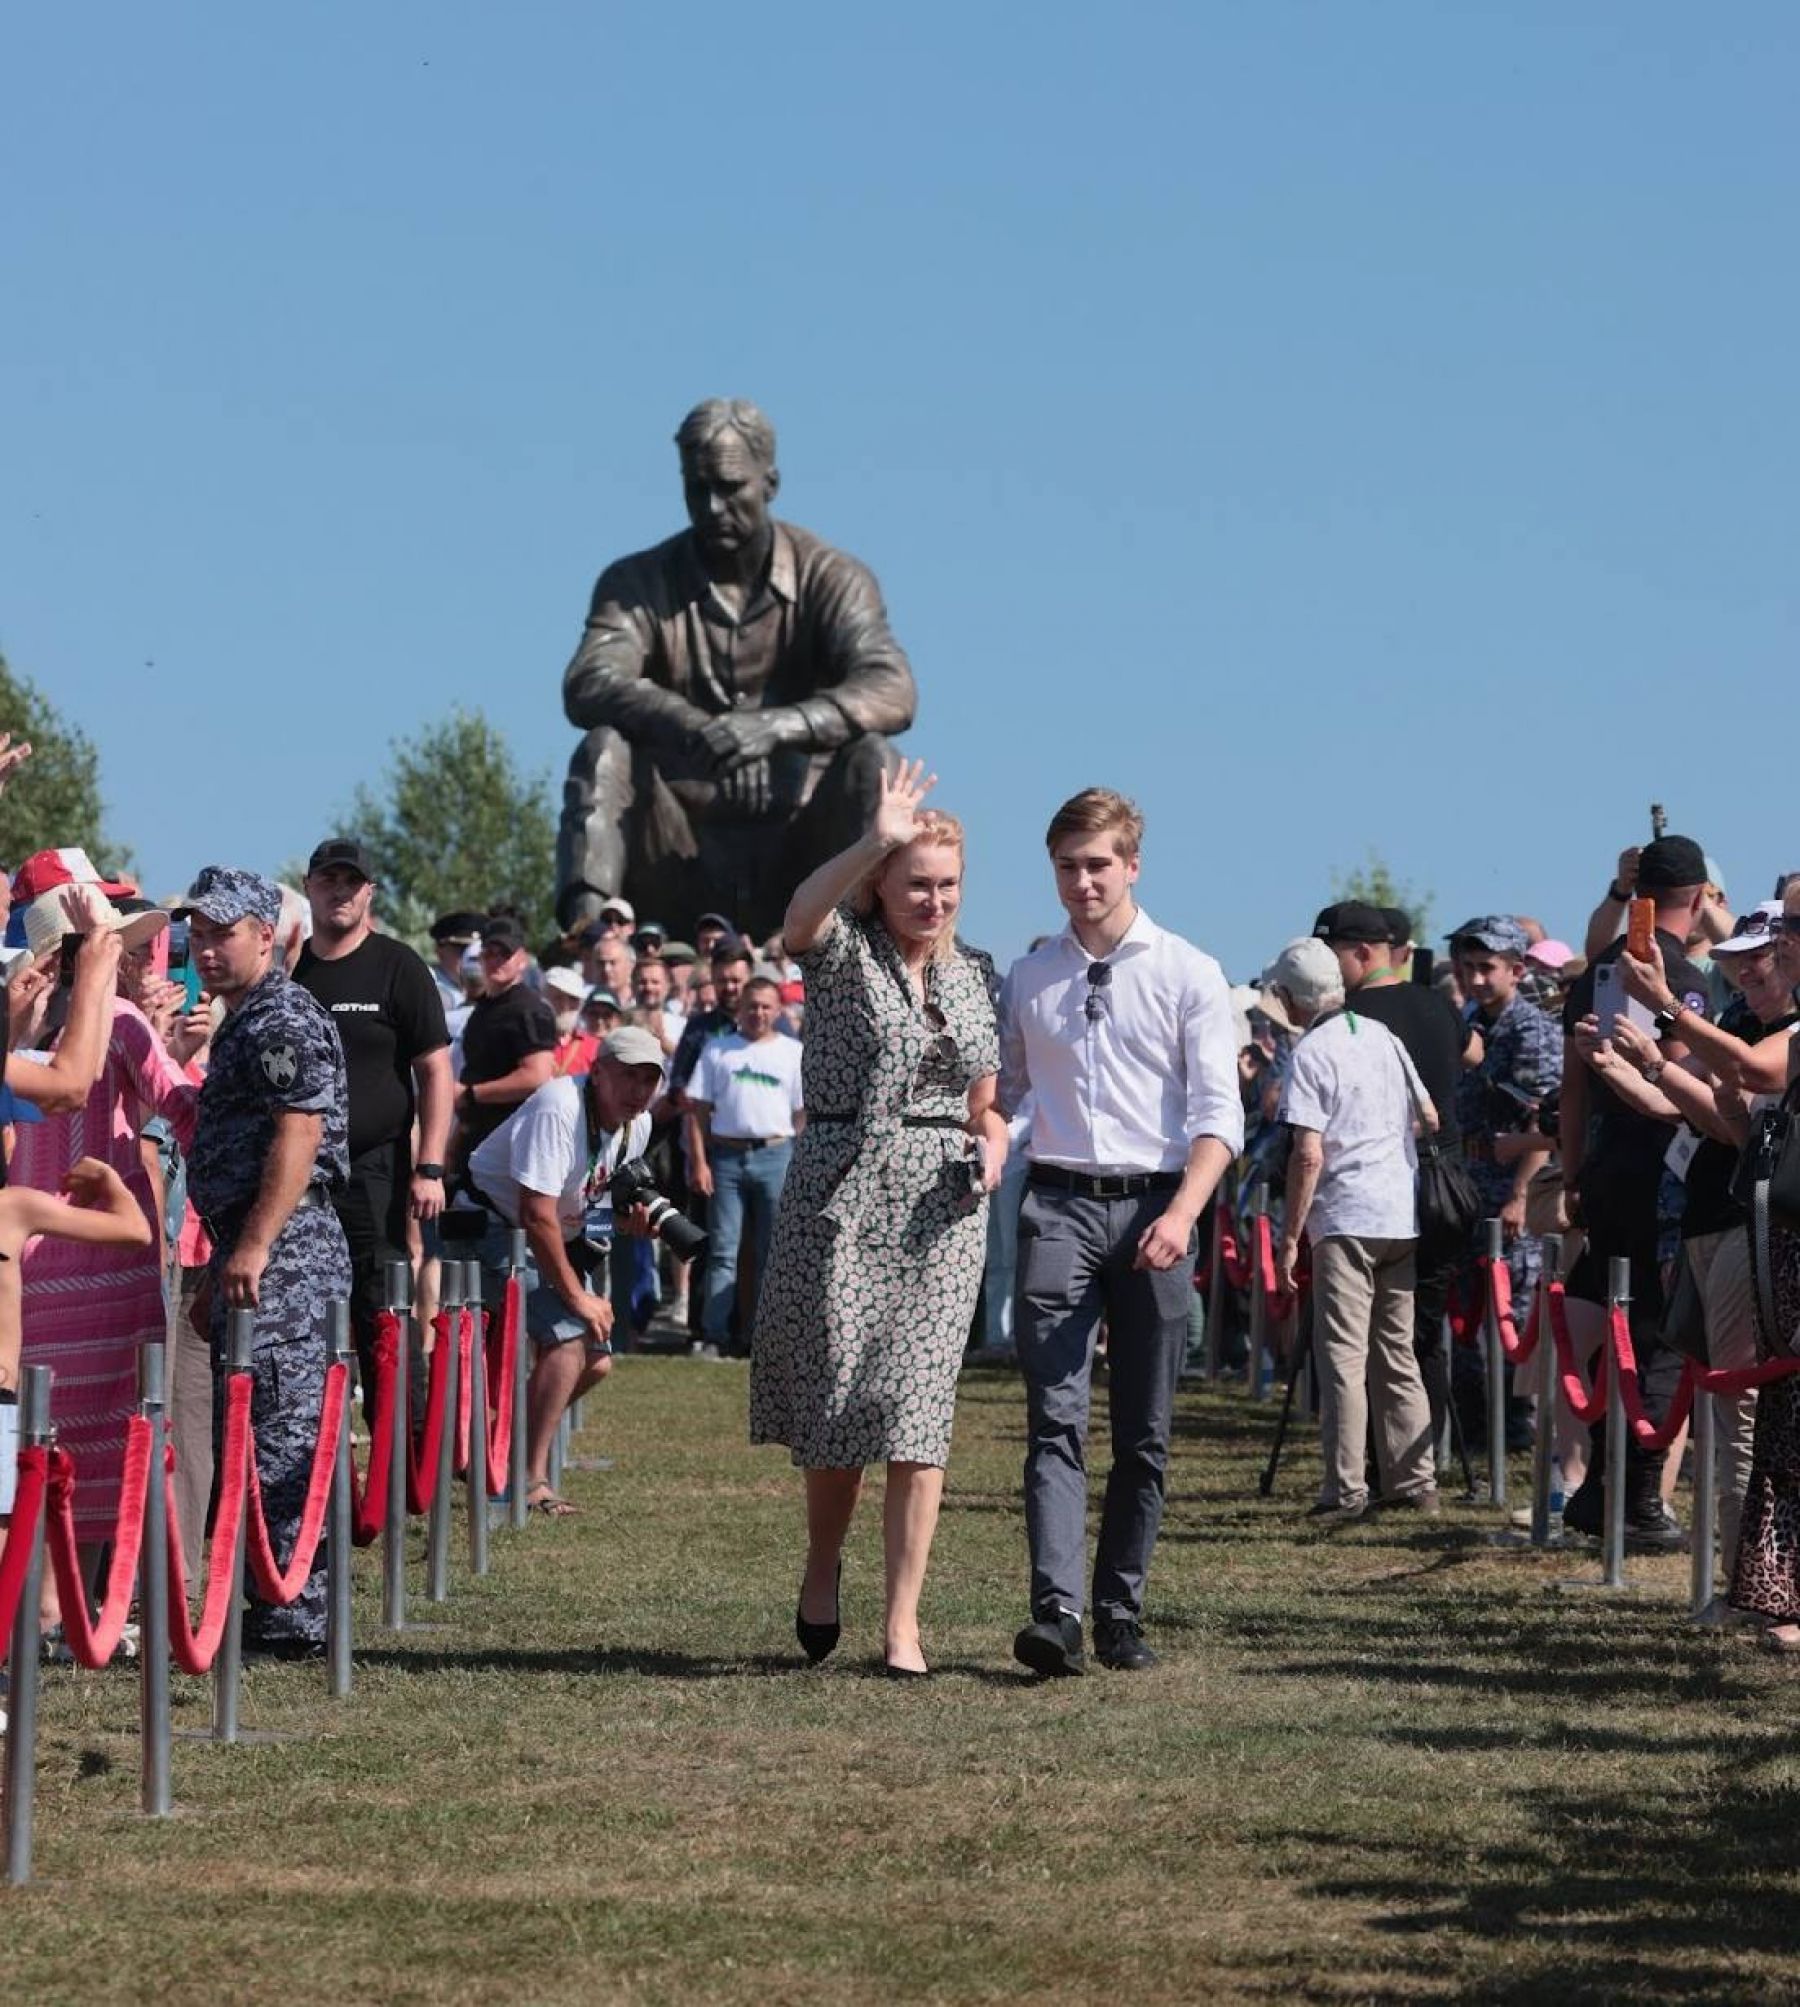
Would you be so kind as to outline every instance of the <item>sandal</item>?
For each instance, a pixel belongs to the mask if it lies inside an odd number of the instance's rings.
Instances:
[[[1789,1655],[1800,1654],[1800,1629],[1790,1623],[1770,1627],[1762,1632],[1758,1641],[1761,1649],[1777,1655]]]
[[[527,1487],[527,1511],[553,1518],[575,1516],[580,1509],[555,1492],[547,1480],[539,1480]]]

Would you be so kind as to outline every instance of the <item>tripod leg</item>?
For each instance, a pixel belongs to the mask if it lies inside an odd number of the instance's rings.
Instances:
[[[1259,1494],[1265,1498],[1271,1495],[1289,1421],[1299,1374],[1303,1366],[1307,1348],[1301,1341],[1298,1318],[1296,1324],[1282,1402],[1274,1440],[1267,1465],[1259,1481]]]

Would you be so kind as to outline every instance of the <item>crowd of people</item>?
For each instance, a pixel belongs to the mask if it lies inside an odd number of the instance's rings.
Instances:
[[[325,1304],[349,1297],[366,1399],[392,1264],[407,1265],[427,1332],[442,1258],[478,1262],[497,1302],[517,1232],[529,1246],[528,1505],[553,1520],[576,1510],[550,1481],[561,1418],[638,1345],[749,1361],[749,1429],[804,1473],[796,1641],[815,1663],[840,1641],[842,1553],[868,1465],[885,1465],[883,1660],[896,1679],[927,1673],[919,1609],[968,1355],[1014,1365],[1024,1383],[1023,1620],[1012,1649],[1038,1675],[1154,1664],[1145,1624],[1178,1382],[1198,1339],[1197,1262],[1215,1222],[1268,1192],[1290,1345],[1309,1347],[1320,1393],[1323,1480],[1311,1514],[1330,1527],[1382,1512],[1437,1513],[1441,1471],[1481,1418],[1483,1374],[1449,1334],[1474,1285],[1477,1237],[1420,1231],[1420,1142],[1461,1165],[1500,1231],[1517,1301],[1538,1285],[1546,1233],[1560,1235],[1571,1334],[1590,1367],[1604,1341],[1609,1260],[1630,1263],[1630,1321],[1647,1408],[1660,1420],[1689,1354],[1729,1367],[1792,1350],[1800,1320],[1800,1232],[1750,1233],[1745,1149],[1794,1093],[1800,877],[1735,916],[1701,847],[1675,835],[1624,852],[1575,949],[1525,914],[1474,915],[1433,948],[1400,910],[1339,900],[1242,985],[1138,905],[1144,823],[1127,797],[1096,787],[1061,805],[1045,840],[1064,925],[1002,973],[959,933],[967,841],[918,761],[885,769],[867,831],[795,887],[779,935],[753,942],[719,911],[694,917],[683,940],[618,896],[547,941],[504,905],[441,914],[424,953],[382,930],[377,866],[353,834],[319,842],[296,894],[243,867],[207,864],[179,896],[157,901],[75,848],[42,848],[12,869],[6,942],[5,1191],[0,1194],[0,1519],[10,1504],[20,1363],[55,1367],[54,1423],[78,1462],[77,1523],[91,1593],[115,1514],[140,1348],[167,1344],[181,1535],[192,1576],[205,1534],[230,1311],[254,1312],[253,1421],[266,1516],[282,1552],[300,1520],[325,1370]],[[1800,1649],[1800,1399],[1787,1379],[1722,1403],[1725,1597],[1714,1617],[1755,1624],[1773,1649]],[[1605,1443],[1513,1393],[1509,1441],[1554,1429],[1570,1530],[1599,1532]],[[1629,1441],[1624,1479],[1629,1540],[1665,1552],[1686,1539],[1674,1505],[1682,1445],[1658,1456]],[[247,1591],[246,1648],[283,1659],[324,1649],[324,1556],[296,1601],[277,1608]],[[1089,1406],[1104,1358],[1112,1443],[1096,1545],[1087,1530]],[[53,1653],[61,1614],[49,1583],[42,1622]],[[0,786],[27,755],[0,740]]]

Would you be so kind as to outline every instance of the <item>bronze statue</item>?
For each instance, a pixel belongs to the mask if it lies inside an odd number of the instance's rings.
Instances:
[[[607,567],[595,586],[582,641],[563,678],[565,715],[586,733],[570,763],[558,849],[558,918],[566,928],[597,914],[606,897],[625,895],[641,915],[684,927],[701,911],[720,910],[757,938],[777,927],[794,885],[866,827],[890,735],[912,724],[917,696],[909,662],[892,635],[876,579],[859,561],[769,514],[779,484],[773,428],[751,403],[713,398],[691,411],[676,434],[690,529]]]

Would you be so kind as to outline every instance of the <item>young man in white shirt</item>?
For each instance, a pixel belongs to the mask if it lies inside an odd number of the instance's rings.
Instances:
[[[690,1186],[709,1200],[708,1223],[711,1237],[705,1263],[702,1347],[707,1356],[720,1356],[728,1347],[730,1314],[736,1297],[739,1252],[748,1218],[757,1285],[763,1277],[776,1208],[803,1115],[800,1043],[774,1029],[780,1009],[779,986],[768,978],[756,977],[746,984],[739,1004],[739,1030],[704,1047],[685,1102]]]
[[[1437,1116],[1404,1045],[1383,1025],[1348,1008],[1339,958],[1325,941],[1308,936],[1288,944],[1270,971],[1270,984],[1303,1034],[1293,1052],[1279,1112],[1293,1134],[1277,1273],[1283,1289],[1292,1291],[1302,1237],[1311,1245],[1315,1346],[1320,1373],[1323,1487],[1312,1516],[1335,1522],[1358,1520],[1370,1507],[1365,1471],[1371,1405],[1386,1505],[1436,1513],[1434,1431],[1413,1336],[1417,1233],[1415,1119],[1435,1128]]]
[[[1069,928],[1014,964],[1003,991],[1000,1106],[1009,1116],[1033,1095],[1027,1192],[1021,1209],[1015,1339],[1028,1393],[1029,1429],[1024,1484],[1031,1555],[1031,1621],[1015,1638],[1015,1657],[1043,1676],[1085,1671],[1081,1621],[1086,1544],[1086,1450],[1093,1352],[1102,1315],[1107,1319],[1113,1454],[1092,1578],[1095,1655],[1113,1670],[1145,1670],[1156,1662],[1141,1633],[1145,1581],[1160,1522],[1175,1387],[1186,1346],[1198,1219],[1244,1138],[1229,987],[1215,960],[1152,923],[1135,903],[1143,824],[1134,804],[1108,789],[1089,789],[1066,802],[1051,821],[1046,840]]]
[[[616,1168],[642,1153],[650,1134],[649,1108],[662,1088],[662,1054],[656,1039],[639,1027],[623,1026],[607,1034],[584,1083],[566,1076],[549,1079],[470,1153],[465,1191],[491,1215],[481,1259],[492,1277],[484,1282],[484,1299],[498,1303],[508,1230],[524,1228],[539,1281],[526,1304],[526,1330],[539,1348],[528,1386],[527,1497],[533,1508],[557,1516],[573,1509],[555,1496],[548,1483],[548,1459],[555,1430],[566,1407],[610,1371],[614,1312],[605,1292],[605,1259],[615,1232],[644,1233],[642,1207],[616,1220],[606,1188]]]

